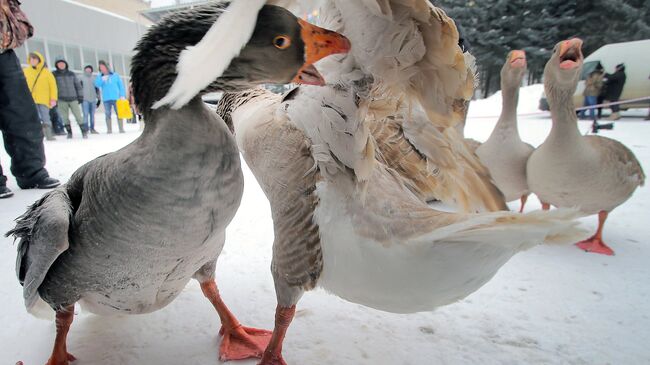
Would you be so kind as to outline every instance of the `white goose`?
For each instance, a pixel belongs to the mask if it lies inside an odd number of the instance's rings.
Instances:
[[[376,158],[376,147],[367,124],[368,105],[379,97],[391,97],[393,91],[410,84],[407,76],[390,81],[372,70],[402,72],[394,61],[402,53],[411,54],[413,48],[402,47],[412,41],[418,46],[425,39],[435,37],[447,15],[423,1],[351,2],[347,0],[333,0],[323,9],[331,21],[352,40],[352,55],[329,64],[321,63],[328,80],[338,80],[335,84],[321,88],[301,87],[282,97],[259,90],[225,96],[219,110],[233,121],[238,145],[271,203],[275,234],[272,268],[278,302],[274,335],[260,364],[284,364],[281,353],[283,339],[295,312],[295,306],[304,292],[318,286],[350,301],[381,310],[397,313],[427,311],[462,299],[482,286],[516,253],[541,243],[568,242],[580,235],[571,211],[537,212],[523,215],[504,212],[473,215],[441,212],[430,208],[404,185],[403,178]],[[448,113],[447,103],[426,103],[442,97],[435,92],[428,98],[408,89],[414,107],[430,108],[429,114]],[[428,77],[459,77],[443,67],[434,68],[436,60],[430,66]],[[392,48],[364,46],[384,39],[397,39],[404,35]],[[385,52],[396,52],[390,58]],[[414,72],[413,78],[423,77]],[[415,58],[414,65],[423,60]]]
[[[492,133],[486,142],[476,149],[476,153],[484,165],[488,168],[498,187],[504,194],[506,201],[521,200],[520,213],[523,211],[529,192],[526,176],[526,164],[534,149],[531,145],[522,141],[518,131],[517,118],[517,109],[520,85],[526,70],[526,55],[524,51],[514,50],[509,53],[501,72],[502,108],[501,115]]]
[[[552,205],[559,207],[577,207],[585,214],[599,214],[599,224],[596,234],[587,240],[578,243],[578,247],[586,251],[609,255],[615,252],[602,241],[602,233],[604,224],[609,212],[629,199],[637,187],[644,185],[645,175],[639,162],[632,151],[618,141],[599,136],[582,136],[577,125],[577,119],[572,101],[583,65],[582,40],[574,38],[557,44],[544,72],[545,90],[551,109],[553,125],[550,133],[546,140],[531,156],[527,165],[528,183],[532,192],[538,195],[546,210]]]

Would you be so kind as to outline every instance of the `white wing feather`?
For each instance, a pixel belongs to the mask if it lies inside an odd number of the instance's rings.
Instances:
[[[231,4],[210,29],[199,43],[182,51],[177,66],[178,76],[166,96],[153,105],[154,109],[167,105],[174,109],[180,109],[211,83],[223,74],[234,58],[238,56],[242,49],[249,41],[254,31],[259,11],[265,4],[267,0],[235,0]]]

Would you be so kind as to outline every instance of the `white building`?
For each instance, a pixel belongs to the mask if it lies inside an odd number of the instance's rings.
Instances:
[[[117,73],[127,79],[130,73],[130,66],[134,48],[138,40],[146,31],[151,22],[138,13],[149,6],[140,0],[33,0],[23,1],[21,7],[35,27],[35,36],[28,40],[24,46],[16,50],[21,63],[26,64],[29,52],[37,51],[44,55],[49,67],[53,67],[56,59],[63,58],[68,61],[71,70],[81,73],[85,65],[92,65],[97,72],[99,59],[107,61]]]

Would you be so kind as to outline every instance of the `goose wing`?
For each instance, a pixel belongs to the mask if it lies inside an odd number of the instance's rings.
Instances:
[[[456,107],[459,100],[469,100],[473,94],[475,81],[473,62],[462,50],[458,44],[459,34],[454,21],[441,9],[433,6],[426,0],[365,0],[357,2],[342,0],[333,0],[346,27],[345,33],[350,38],[354,46],[351,52],[365,72],[374,75],[377,79],[379,88],[392,95],[407,95],[409,101],[414,100],[418,102],[430,119],[439,121],[447,127],[454,125],[462,120],[463,110]],[[374,37],[364,36],[369,32],[378,36]]]
[[[447,213],[430,208],[407,190],[396,173],[380,165],[376,169],[365,200],[361,205],[351,200],[347,208],[352,214],[353,224],[361,236],[366,236],[381,244],[434,245],[439,243],[479,244],[495,245],[511,249],[516,252],[544,243],[570,243],[584,237],[585,232],[578,228],[578,223],[575,219],[580,215],[574,210],[556,210],[549,212],[534,212],[526,214],[502,212],[471,214]]]
[[[5,235],[12,236],[19,241],[16,265],[16,271],[19,281],[23,287],[23,293],[26,307],[31,313],[39,299],[38,290],[52,265],[60,255],[69,248],[74,213],[80,201],[83,187],[82,178],[86,165],[76,172],[68,183],[48,193],[28,208],[26,212],[16,220],[16,226]]]
[[[216,108],[224,120],[231,120],[234,126],[238,143],[246,161],[270,202],[274,227],[273,259],[271,268],[274,275],[293,287],[301,287],[307,290],[315,287],[323,268],[319,229],[313,218],[314,211],[318,201],[315,191],[320,175],[311,152],[312,144],[306,136],[278,110],[281,102],[289,100],[293,93],[283,98],[261,89],[257,89],[242,93],[226,93]]]
[[[640,163],[632,151],[627,147],[621,143],[615,140],[599,136],[590,135],[585,137],[588,143],[600,151],[605,163],[610,171],[619,175],[619,180],[623,183],[631,183],[634,187],[643,186],[645,182],[645,174]]]

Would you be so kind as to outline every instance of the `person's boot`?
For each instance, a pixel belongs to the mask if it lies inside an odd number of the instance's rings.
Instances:
[[[99,134],[99,132],[98,132],[93,128],[90,130],[90,134]]]
[[[12,197],[14,194],[10,189],[5,186],[0,186],[0,199],[4,199]]]
[[[122,119],[118,119],[118,123],[119,133],[125,133],[124,126],[124,120]]]
[[[67,139],[71,139],[73,138],[72,129],[71,125],[65,125],[65,129],[67,133]]]
[[[112,134],[112,123],[110,118],[107,118],[106,120],[107,130],[107,134]]]
[[[87,125],[85,124],[81,125],[80,124],[80,128],[82,133],[82,137],[83,139],[87,139],[88,137],[88,131],[89,129]]]
[[[52,189],[57,187],[61,184],[60,181],[51,177],[47,176],[42,178],[39,180],[26,184],[22,184],[18,182],[19,187],[24,190],[29,189]]]
[[[55,141],[56,139],[53,134],[52,127],[52,126],[44,124],[42,126],[45,137],[47,141]]]

